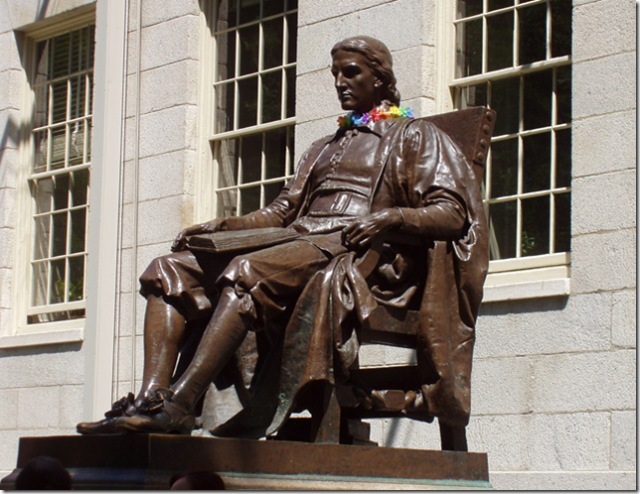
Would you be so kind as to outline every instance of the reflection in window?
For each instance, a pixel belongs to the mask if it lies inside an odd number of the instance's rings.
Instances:
[[[296,34],[297,26],[297,0],[217,0],[213,7],[213,34],[217,57],[213,87],[216,105],[213,116],[214,130],[211,141],[216,167],[215,205],[216,215],[223,216],[243,214],[264,206],[274,199],[292,173],[295,91]]]
[[[83,28],[36,43],[35,50],[36,56],[32,86],[35,95],[34,124],[31,135],[31,143],[34,157],[29,182],[33,203],[33,243],[31,255],[31,291],[27,322],[31,324],[84,317],[87,215],[91,154],[90,140],[92,121],[92,89],[94,42],[94,25]]]
[[[456,31],[457,42],[456,55],[455,103],[457,107],[487,106],[497,111],[497,120],[485,177],[485,197],[490,223],[491,259],[503,259],[568,252],[570,247],[571,107],[571,0],[457,0]]]

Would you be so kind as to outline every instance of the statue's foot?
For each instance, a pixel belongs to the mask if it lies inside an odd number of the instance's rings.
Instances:
[[[128,395],[113,403],[111,410],[107,411],[104,419],[93,422],[82,422],[76,425],[77,432],[81,434],[105,434],[121,432],[117,427],[116,422],[116,418],[124,416],[133,416],[136,412],[136,407],[134,401],[134,397],[133,393],[129,393]]]
[[[156,432],[167,433],[190,434],[195,426],[195,416],[177,405],[171,401],[172,392],[168,390],[158,390],[155,400],[149,400],[147,407],[138,407],[138,413],[132,416],[123,416],[116,418],[114,426],[118,431],[145,432]]]

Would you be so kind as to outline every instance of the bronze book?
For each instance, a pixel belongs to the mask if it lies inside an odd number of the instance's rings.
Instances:
[[[301,236],[293,228],[271,227],[267,228],[261,228],[233,231],[222,231],[213,233],[196,235],[187,237],[186,245],[189,250],[219,253],[238,251],[253,250],[287,242]]]

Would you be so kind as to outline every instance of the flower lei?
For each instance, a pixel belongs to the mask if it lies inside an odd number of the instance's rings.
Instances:
[[[361,113],[349,112],[348,114],[338,117],[338,121],[339,127],[348,129],[356,126],[368,124],[371,121],[376,122],[391,118],[414,118],[413,109],[406,107],[390,106],[388,110],[383,108],[375,108],[369,112],[365,113]]]

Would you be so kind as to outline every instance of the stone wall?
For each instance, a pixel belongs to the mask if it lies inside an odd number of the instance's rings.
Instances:
[[[472,419],[467,431],[471,451],[487,451],[492,484],[497,489],[635,489],[636,379],[635,69],[636,61],[634,3],[630,0],[574,0],[573,41],[573,145],[571,293],[568,297],[484,303],[478,325],[472,389]],[[176,232],[193,222],[198,156],[201,53],[201,7],[197,0],[174,2],[129,0],[125,108],[122,244],[119,276],[117,342],[115,349],[114,393],[116,397],[136,387],[141,372],[143,299],[137,294],[137,277],[153,257],[165,253]],[[438,49],[436,3],[419,0],[362,0],[358,2],[324,2],[322,10],[314,0],[299,0],[296,156],[300,156],[311,141],[335,130],[335,117],[341,113],[329,69],[329,51],[335,42],[353,34],[367,34],[381,38],[393,52],[402,100],[420,115],[429,115],[438,105],[435,74]],[[85,367],[81,344],[0,351],[0,388],[4,397],[0,412],[0,474],[8,473],[15,464],[18,436],[69,433],[80,418]],[[16,88],[24,78],[13,30],[35,19],[37,2],[0,0],[0,199],[0,325],[10,324],[15,222],[14,193],[18,160],[17,137],[22,102]],[[373,422],[373,438],[388,446],[439,448],[438,425],[388,420]],[[412,357],[385,349],[373,349],[366,358],[392,363]],[[49,4],[56,12],[85,3],[60,0]]]

